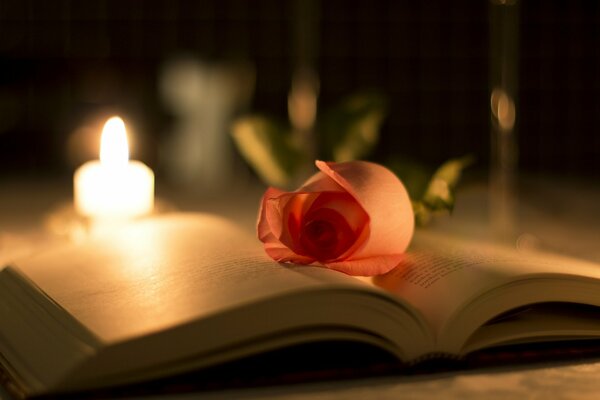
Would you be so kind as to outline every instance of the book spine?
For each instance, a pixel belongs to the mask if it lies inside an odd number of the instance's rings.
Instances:
[[[415,365],[426,361],[442,359],[459,361],[463,359],[463,357],[459,355],[445,352],[432,352],[420,356],[408,362],[409,365]]]

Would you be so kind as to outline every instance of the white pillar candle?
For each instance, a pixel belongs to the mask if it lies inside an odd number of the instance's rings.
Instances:
[[[141,216],[149,213],[153,210],[154,202],[154,175],[151,169],[139,161],[129,161],[129,153],[125,125],[119,117],[113,117],[106,122],[102,134],[100,150],[100,160],[89,161],[76,170],[74,177],[74,199],[76,211],[85,217],[96,218],[118,219]]]

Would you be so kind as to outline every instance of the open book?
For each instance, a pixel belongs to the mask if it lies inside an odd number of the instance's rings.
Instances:
[[[354,341],[372,345],[391,353],[402,363],[413,363],[429,357],[448,356],[461,357],[480,349],[506,344],[573,339],[600,338],[600,307],[600,290],[600,265],[550,255],[526,257],[510,250],[482,245],[472,245],[433,234],[420,233],[401,265],[386,275],[373,278],[354,278],[325,268],[279,264],[266,257],[257,239],[228,221],[212,216],[194,214],[172,214],[136,222],[112,235],[77,245],[69,245],[15,262],[0,270],[0,365],[11,389],[25,396],[92,389],[164,377],[300,343],[337,340]],[[578,303],[580,307],[557,307],[556,303]]]

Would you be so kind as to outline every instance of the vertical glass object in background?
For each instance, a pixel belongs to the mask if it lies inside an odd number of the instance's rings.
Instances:
[[[291,85],[288,97],[288,114],[292,130],[293,139],[299,148],[306,149],[310,159],[316,158],[317,153],[314,127],[317,115],[317,103],[320,84],[316,64],[320,34],[319,29],[319,11],[320,3],[314,0],[295,0],[293,4],[292,37],[292,74]],[[298,175],[302,181],[313,172],[311,164],[311,169],[307,171],[301,171]]]
[[[515,183],[517,168],[518,153],[515,128],[516,114],[516,99],[518,87],[518,69],[519,5],[517,0],[490,0],[490,85],[491,131],[490,201],[490,218],[493,234],[497,239],[504,240],[513,239],[516,233],[516,196]]]

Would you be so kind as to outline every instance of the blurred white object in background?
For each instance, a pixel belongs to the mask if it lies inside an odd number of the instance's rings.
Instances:
[[[207,63],[191,57],[180,57],[170,61],[164,66],[160,79],[160,90],[163,101],[175,119],[164,147],[161,157],[168,179],[173,183],[184,185],[193,190],[217,192],[226,187],[231,183],[235,175],[234,153],[229,135],[230,123],[235,114],[248,105],[254,90],[254,70],[251,65],[243,63]]]

